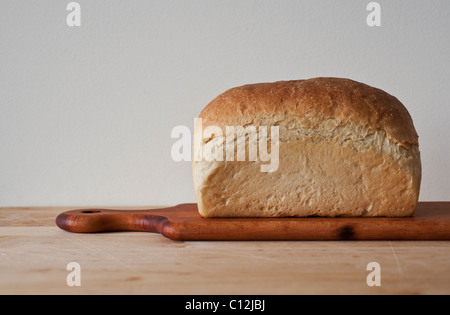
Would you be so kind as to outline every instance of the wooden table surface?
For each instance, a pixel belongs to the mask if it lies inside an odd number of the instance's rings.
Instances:
[[[105,234],[71,234],[56,227],[54,220],[59,213],[76,208],[0,208],[0,294],[222,294],[450,294],[450,241],[350,241],[316,242],[287,241],[275,242],[205,242],[182,242],[169,240],[158,234],[139,232],[128,232]],[[365,280],[369,273],[366,269],[368,262],[378,262],[381,267],[381,287],[369,287]],[[69,262],[78,262],[81,267],[81,287],[68,287],[66,281],[69,272],[66,268]],[[145,209],[141,208],[114,208],[119,209]]]

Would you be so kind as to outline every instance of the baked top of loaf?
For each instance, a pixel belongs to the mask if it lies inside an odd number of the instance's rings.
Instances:
[[[203,109],[199,117],[203,119],[203,128],[211,125],[221,127],[233,125],[257,125],[262,122],[257,118],[271,118],[279,116],[281,125],[289,117],[316,119],[323,119],[332,118],[343,124],[350,123],[357,125],[366,125],[373,130],[380,129],[385,131],[389,139],[406,148],[418,144],[418,137],[410,115],[407,110],[397,98],[380,89],[348,79],[320,77],[306,80],[284,81],[246,85],[230,89],[217,97]]]

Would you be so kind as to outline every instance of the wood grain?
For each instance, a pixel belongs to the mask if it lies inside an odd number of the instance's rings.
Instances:
[[[76,210],[60,214],[56,220],[58,226],[67,231],[81,233],[124,231],[135,231],[156,232],[174,240],[450,240],[450,202],[425,202],[418,205],[415,216],[410,218],[263,218],[202,218],[198,213],[197,204],[183,204],[173,207],[159,209],[132,211],[124,211],[101,209],[86,209]]]
[[[156,233],[129,232],[90,234],[67,233],[55,226],[55,218],[60,213],[75,208],[0,208],[0,294],[213,294],[450,294],[450,241],[444,241],[292,241],[265,241],[251,242],[229,241],[216,242],[202,241],[172,241]],[[82,272],[81,287],[70,287],[66,286],[67,264],[73,261],[80,263]],[[374,261],[380,263],[382,270],[381,287],[367,287],[367,264]],[[130,208],[117,208],[132,211],[150,207]]]

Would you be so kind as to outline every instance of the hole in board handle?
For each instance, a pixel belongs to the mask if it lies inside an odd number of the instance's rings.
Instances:
[[[85,211],[81,211],[81,213],[86,214],[100,213],[102,211],[96,210],[83,210]]]

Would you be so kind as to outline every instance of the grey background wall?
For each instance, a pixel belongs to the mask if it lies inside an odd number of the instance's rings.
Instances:
[[[366,5],[371,1],[231,0],[91,1],[81,0],[81,27],[68,28],[66,5],[71,1],[51,0],[32,1],[16,0],[0,0],[0,206],[166,205],[194,201],[190,162],[174,162],[171,158],[171,129],[177,125],[193,126],[193,120],[207,103],[226,89],[248,83],[327,76],[348,77],[383,89],[399,98],[410,111],[420,138],[423,166],[421,200],[450,200],[450,128],[448,122],[450,111],[450,1],[441,0],[421,1],[405,0],[381,1],[381,27],[368,27]]]

